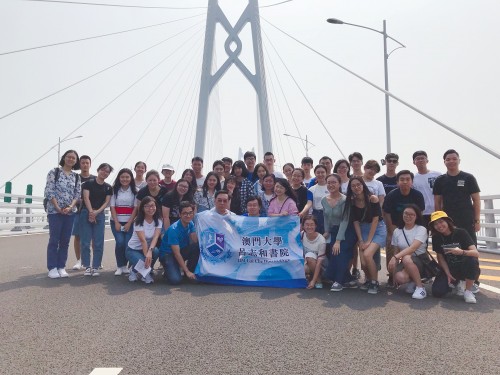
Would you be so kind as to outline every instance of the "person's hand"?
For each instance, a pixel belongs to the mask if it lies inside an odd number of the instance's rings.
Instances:
[[[116,220],[114,224],[115,226],[115,230],[118,232],[122,231],[121,230],[121,224],[117,221]]]
[[[457,282],[456,281],[456,279],[449,273],[448,275],[447,273],[448,283],[448,284],[453,283]]]
[[[362,250],[366,250],[368,247],[369,245],[370,244],[364,241],[361,241],[359,244],[360,249]]]
[[[307,287],[307,289],[313,289],[315,285],[316,284],[312,281],[310,281]]]
[[[332,251],[333,255],[338,255],[340,252],[340,241],[336,241],[333,246]]]
[[[189,271],[188,271],[185,273],[188,278],[192,280],[196,280],[196,278],[195,274]]]
[[[145,258],[145,268],[149,268],[151,266],[152,258],[152,251],[150,248],[150,251],[149,249]]]
[[[124,232],[128,232],[129,231],[132,224],[133,223],[128,222],[123,226],[124,228]]]
[[[480,229],[481,228],[480,223],[476,223],[475,222],[474,227],[475,232],[478,232]]]

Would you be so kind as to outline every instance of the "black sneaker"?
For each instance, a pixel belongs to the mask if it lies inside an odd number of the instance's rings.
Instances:
[[[379,290],[379,283],[375,281],[376,282],[370,282],[368,289],[368,293],[371,294],[378,294]]]
[[[360,285],[359,288],[359,289],[364,290],[368,290],[371,283],[369,282],[371,281],[366,281],[366,282]]]

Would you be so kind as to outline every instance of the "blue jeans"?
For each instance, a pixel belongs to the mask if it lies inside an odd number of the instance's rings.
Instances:
[[[80,215],[80,228],[81,256],[82,264],[86,267],[90,267],[97,269],[101,266],[102,261],[104,242],[105,218],[104,211],[97,215],[95,223],[90,223],[88,219],[89,211],[85,208],[83,208]],[[91,241],[93,244],[93,253],[92,266],[90,260],[90,249]]]
[[[170,284],[176,285],[180,284],[182,278],[179,265],[176,260],[173,253],[168,253],[160,257],[160,261],[163,266],[164,270],[164,276]],[[200,254],[199,245],[198,243],[193,243],[181,249],[180,251],[183,259],[187,261],[187,267],[190,272],[194,272],[196,268]]]
[[[115,238],[115,255],[117,267],[123,267],[127,265],[127,259],[125,254],[128,243],[133,233],[133,225],[130,227],[128,232],[116,231],[115,226],[115,222],[111,220],[110,225],[112,232]],[[126,223],[120,223],[123,227]]]
[[[345,234],[345,240],[341,241],[339,254],[335,255],[332,254],[332,249],[336,239],[339,230],[339,226],[334,226],[330,229],[331,243],[327,245],[327,255],[329,258],[328,266],[325,272],[325,276],[332,281],[342,284],[351,281],[352,277],[349,271],[349,265],[353,255],[353,249],[357,242],[356,234],[352,222],[347,227]]]
[[[145,261],[145,256],[142,250],[136,250],[131,248],[127,246],[125,253],[126,257],[132,268],[136,265],[139,260]],[[152,261],[151,266],[153,269],[153,267],[157,260],[159,256],[159,250],[155,247],[152,253]]]
[[[49,226],[49,241],[47,247],[47,266],[48,270],[55,268],[65,268],[68,255],[68,250],[74,218],[74,214],[68,215],[57,213],[47,215]]]

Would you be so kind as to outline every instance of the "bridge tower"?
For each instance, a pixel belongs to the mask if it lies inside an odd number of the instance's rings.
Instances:
[[[209,0],[208,7],[203,58],[198,110],[197,129],[195,144],[195,155],[204,157],[207,129],[207,121],[210,95],[214,87],[232,65],[233,63],[248,80],[256,91],[258,111],[258,150],[261,156],[267,151],[272,151],[272,143],[268,107],[260,23],[258,0],[248,0],[248,4],[236,23],[233,27],[220,7],[217,0]],[[251,72],[239,58],[242,48],[242,42],[238,35],[248,22],[251,28],[255,74]],[[228,58],[213,75],[212,66],[214,62],[214,50],[216,26],[218,22],[228,34],[224,46]]]

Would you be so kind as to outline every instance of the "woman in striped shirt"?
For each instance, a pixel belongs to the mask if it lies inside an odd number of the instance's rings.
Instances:
[[[129,273],[127,266],[127,260],[125,254],[126,247],[133,233],[133,223],[134,217],[133,212],[137,192],[134,178],[131,170],[127,168],[123,168],[119,172],[114,182],[113,189],[113,194],[111,198],[110,205],[111,217],[110,224],[112,232],[115,238],[115,254],[117,266],[116,276]]]

